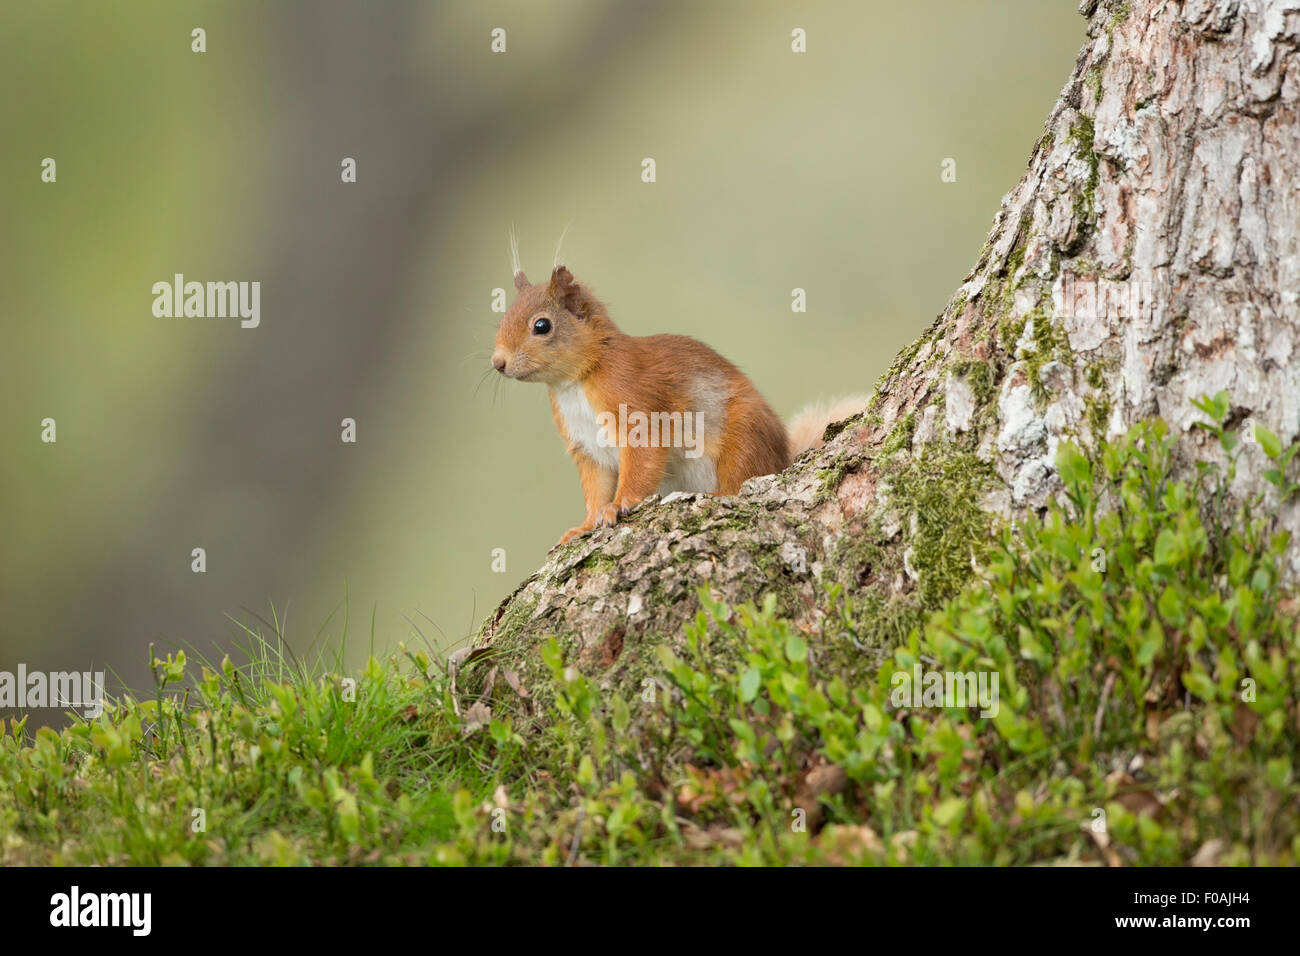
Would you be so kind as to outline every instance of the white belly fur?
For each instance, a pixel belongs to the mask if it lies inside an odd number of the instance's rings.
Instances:
[[[692,386],[693,411],[699,413],[701,443],[695,447],[703,453],[689,458],[685,447],[670,447],[664,477],[657,491],[661,496],[675,492],[712,493],[716,491],[717,479],[715,460],[725,424],[726,390],[722,379],[702,375]],[[581,385],[554,387],[552,393],[570,441],[601,466],[617,473],[619,462],[619,448],[614,445],[612,436],[603,441],[595,413]]]
[[[595,413],[582,387],[576,384],[552,388],[552,391],[570,441],[603,467],[617,471],[619,462],[619,449],[609,441],[602,443],[599,437],[601,430],[596,420]]]

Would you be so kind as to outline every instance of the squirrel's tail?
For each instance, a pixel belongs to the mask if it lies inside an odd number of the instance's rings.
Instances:
[[[791,419],[787,427],[791,456],[795,458],[805,451],[821,447],[823,433],[828,425],[850,418],[866,409],[871,396],[856,395],[836,399],[829,402],[819,402],[808,405]]]

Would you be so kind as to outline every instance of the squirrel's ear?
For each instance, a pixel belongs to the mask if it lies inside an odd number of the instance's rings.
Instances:
[[[553,295],[562,302],[567,310],[580,318],[586,318],[589,313],[589,305],[580,285],[576,281],[566,266],[561,265],[554,268],[550,283],[550,288]]]
[[[514,285],[517,291],[521,291],[530,285],[525,275],[522,270],[516,272],[514,276]]]

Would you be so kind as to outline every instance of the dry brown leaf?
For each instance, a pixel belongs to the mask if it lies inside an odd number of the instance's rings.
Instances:
[[[1135,815],[1147,814],[1157,817],[1163,810],[1164,804],[1152,788],[1140,784],[1130,775],[1122,771],[1114,771],[1106,777],[1106,782],[1114,786],[1113,800]]]
[[[1226,841],[1216,838],[1211,838],[1204,843],[1190,861],[1190,865],[1196,867],[1210,867],[1218,865],[1218,859],[1228,847]]]
[[[891,848],[895,851],[900,862],[907,862],[910,857],[910,847],[916,843],[919,833],[915,830],[907,830],[894,834],[890,841]]]
[[[1108,866],[1115,867],[1122,866],[1122,860],[1115,851],[1111,849],[1108,832],[1104,829],[1099,832],[1093,829],[1090,821],[1086,821],[1080,826],[1090,835],[1105,858]]]
[[[466,722],[462,729],[462,735],[467,736],[477,731],[490,722],[492,715],[491,708],[481,701],[477,701],[467,709],[465,716]]]
[[[448,664],[461,668],[490,653],[490,647],[465,647],[452,652],[448,657]]]
[[[693,850],[708,850],[720,847],[731,849],[741,849],[744,845],[744,836],[742,831],[737,828],[718,825],[704,829],[692,827],[686,830],[684,834],[686,844]]]
[[[823,822],[825,811],[819,799],[822,796],[832,796],[843,792],[847,785],[847,776],[843,768],[833,764],[823,763],[809,770],[795,796],[795,805],[806,809],[806,821],[809,832],[817,832]]]
[[[864,856],[878,856],[884,854],[884,845],[880,838],[871,827],[864,825],[841,825],[831,824],[824,829],[818,839],[818,845],[823,848],[827,858],[827,862],[833,865],[845,865],[853,862]]]
[[[525,685],[523,685],[517,673],[512,670],[507,669],[503,671],[503,676],[507,683],[518,696],[525,699],[531,697],[530,692]]]
[[[1238,701],[1234,710],[1231,726],[1233,735],[1238,744],[1245,745],[1253,740],[1255,732],[1260,720],[1258,713],[1243,702]]]

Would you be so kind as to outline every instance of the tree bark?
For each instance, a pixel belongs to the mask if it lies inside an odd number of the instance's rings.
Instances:
[[[1300,363],[1295,362],[1300,295],[1300,0],[1083,0],[1090,35],[1032,153],[1025,176],[1004,199],[976,264],[930,329],[902,353],[879,383],[867,414],[836,428],[827,444],[781,474],[751,480],[737,497],[694,497],[645,505],[622,523],[561,547],[484,622],[475,643],[538,684],[537,645],[555,634],[571,664],[609,684],[636,685],[655,669],[654,643],[684,644],[683,626],[697,615],[700,585],[732,604],[774,594],[782,611],[807,632],[835,637],[825,588],[838,584],[866,614],[854,645],[888,644],[967,583],[988,547],[990,527],[1044,506],[1060,486],[1054,465],[1057,443],[1069,439],[1088,447],[1156,414],[1179,436],[1176,467],[1185,471],[1222,453],[1194,423],[1193,398],[1227,389],[1233,402],[1232,422],[1265,425],[1289,444],[1300,431]],[[1231,491],[1237,498],[1263,492],[1276,507],[1259,447],[1246,447]],[[1293,503],[1276,511],[1278,525],[1300,533],[1300,509]],[[1287,572],[1300,574],[1300,550],[1291,549]]]

